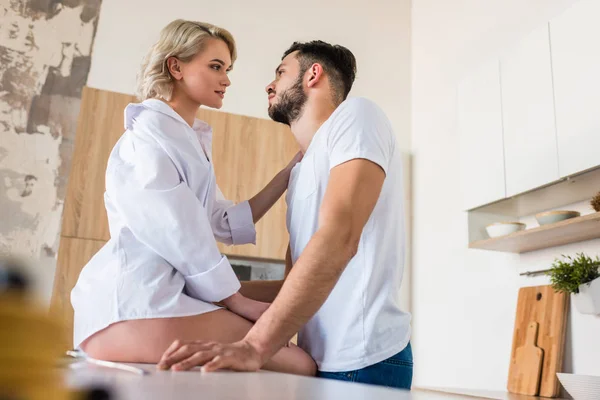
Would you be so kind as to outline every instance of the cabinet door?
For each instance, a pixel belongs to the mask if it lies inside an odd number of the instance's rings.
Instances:
[[[104,201],[106,165],[111,151],[115,144],[124,132],[123,121],[123,112],[128,103],[137,102],[134,96],[84,87],[78,121],[73,158],[63,212],[61,234],[65,236],[107,241],[109,237],[109,231]]]
[[[463,205],[466,210],[505,198],[505,185],[502,122],[499,59],[493,59],[483,64],[469,74],[460,84],[458,90],[458,120],[460,136],[461,184],[463,196]]]
[[[545,185],[559,179],[555,122],[548,24],[544,25],[527,36],[501,60],[501,79],[507,197]]]
[[[280,170],[286,166],[298,150],[294,137],[287,126],[268,120],[200,109],[199,116],[213,127],[213,160],[217,182],[226,199],[237,202],[249,199],[261,190]],[[219,243],[220,252],[228,255],[277,260],[284,261],[289,239],[285,223],[286,211],[285,196],[282,196],[273,207],[256,225],[257,236],[255,245],[227,246]]]
[[[104,202],[106,164],[111,150],[123,132],[123,110],[128,103],[137,101],[133,96],[88,88],[84,88],[76,138],[73,162],[64,209],[62,235],[64,236],[107,241],[110,237]],[[297,145],[288,127],[268,120],[202,109],[197,116],[213,127],[213,159],[218,183],[225,197],[236,202],[250,198],[266,185],[291,159],[297,151]],[[285,223],[285,201],[283,196],[257,225],[257,245],[230,246],[218,245],[223,254],[247,257],[284,261],[288,242],[288,236]]]
[[[600,35],[600,25],[597,20],[600,15],[600,2],[596,0],[583,0],[576,3],[564,13],[550,22],[551,43],[557,131],[559,170],[561,176],[567,176],[600,165],[600,46],[598,42]]]

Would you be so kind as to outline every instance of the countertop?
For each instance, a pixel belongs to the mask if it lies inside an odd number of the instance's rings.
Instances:
[[[505,394],[505,397],[491,397],[494,393],[475,392],[456,394],[445,393],[432,389],[414,389],[410,391],[310,377],[306,377],[265,371],[250,373],[239,373],[227,371],[221,371],[210,373],[202,373],[198,370],[182,372],[162,371],[156,370],[154,365],[142,364],[129,364],[146,370],[150,373],[142,376],[129,372],[116,370],[84,363],[76,363],[66,368],[64,374],[67,386],[74,389],[100,386],[109,390],[114,395],[110,400],[147,400],[170,399],[185,400],[190,399],[242,399],[255,400],[308,399],[312,400],[327,399],[353,400],[357,399],[398,400],[430,400],[481,399],[498,399],[517,400],[534,399],[533,397]]]

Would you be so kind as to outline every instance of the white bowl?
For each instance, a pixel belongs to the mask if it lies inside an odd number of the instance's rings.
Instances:
[[[576,211],[549,211],[541,213],[535,215],[536,219],[540,225],[540,226],[554,223],[568,219],[578,217],[580,216],[580,213]]]
[[[596,400],[600,399],[600,376],[577,375],[565,373],[557,373],[557,377],[567,392],[572,396],[574,400]]]
[[[494,238],[511,234],[525,229],[526,225],[522,223],[516,222],[499,222],[486,226],[486,230],[490,238]]]

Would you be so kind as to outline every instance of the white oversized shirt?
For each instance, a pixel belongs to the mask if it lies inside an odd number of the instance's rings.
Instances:
[[[292,171],[287,196],[287,225],[289,230],[292,259],[294,265],[318,228],[320,207],[330,178],[330,169],[353,159],[366,159],[380,166],[386,175],[379,198],[363,230],[356,255],[350,261],[324,304],[299,332],[298,345],[314,357],[320,371],[335,372],[358,370],[386,359],[406,348],[410,337],[410,314],[401,311],[400,290],[404,266],[404,227],[402,166],[400,154],[390,122],[378,106],[365,98],[351,98],[341,104],[315,134],[302,160]]]
[[[93,334],[114,323],[124,320],[194,315],[219,309],[212,302],[219,301],[237,292],[241,286],[227,258],[220,254],[215,239],[227,244],[255,243],[256,234],[249,204],[245,201],[236,205],[224,199],[217,185],[211,160],[212,130],[206,123],[196,120],[192,129],[171,107],[159,100],[151,99],[139,104],[129,104],[125,111],[125,132],[112,150],[107,164],[105,201],[111,238],[83,269],[71,296],[74,313],[74,343],[76,347]]]

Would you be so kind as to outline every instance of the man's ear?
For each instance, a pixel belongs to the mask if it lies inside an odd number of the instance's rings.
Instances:
[[[308,77],[307,86],[309,87],[313,87],[315,86],[323,79],[324,73],[323,67],[318,63],[313,63],[309,69],[308,72],[309,72]]]
[[[170,74],[175,80],[179,80],[182,79],[181,62],[175,57],[169,57],[167,60],[167,67]]]

